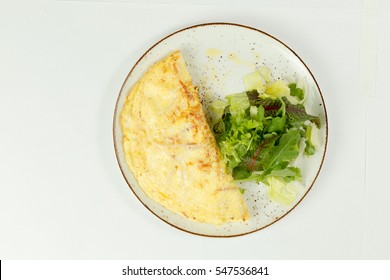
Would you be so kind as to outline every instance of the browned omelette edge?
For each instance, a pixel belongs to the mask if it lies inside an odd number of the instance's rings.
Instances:
[[[130,189],[141,203],[152,213],[162,221],[182,231],[199,236],[219,238],[227,238],[241,236],[262,230],[270,226],[283,218],[298,206],[306,196],[312,188],[317,179],[322,168],[327,150],[328,140],[328,120],[326,107],[322,92],[312,72],[304,62],[293,50],[280,40],[273,36],[259,29],[242,24],[226,22],[210,22],[208,23],[202,23],[186,27],[176,31],[164,37],[158,41],[147,50],[143,54],[137,61],[131,69],[121,86],[114,110],[113,123],[113,136],[114,148],[117,161],[122,174]],[[120,165],[119,154],[115,139],[115,124],[117,121],[119,100],[123,92],[124,86],[132,73],[138,64],[153,48],[161,43],[168,38],[176,34],[187,30],[207,26],[212,26],[214,25],[226,25],[235,26],[252,30],[260,33],[278,42],[288,49],[305,67],[308,71],[312,79],[313,79],[321,97],[325,118],[325,137],[324,150],[320,164],[320,165],[313,181],[302,197],[292,208],[279,218],[265,226],[254,230],[239,234],[227,235],[208,235],[190,231],[179,227],[165,220],[148,207],[138,196],[133,189],[130,183],[126,177],[123,169],[128,167]]]

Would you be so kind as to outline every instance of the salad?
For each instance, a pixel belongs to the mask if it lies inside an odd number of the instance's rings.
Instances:
[[[267,194],[270,199],[281,204],[289,205],[294,202],[297,195],[302,187],[302,176],[300,168],[294,166],[294,162],[301,153],[308,157],[314,154],[319,145],[318,132],[321,126],[320,118],[307,113],[304,105],[307,98],[307,86],[303,79],[297,82],[278,79],[273,81],[270,70],[266,67],[262,67],[244,77],[243,81],[246,88],[245,92],[228,95],[226,101],[216,100],[212,106],[216,119],[213,129],[217,142],[228,168],[237,182],[253,181],[261,182],[267,186]]]

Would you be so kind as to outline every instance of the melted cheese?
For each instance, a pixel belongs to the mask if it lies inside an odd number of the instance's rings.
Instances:
[[[234,184],[231,175],[226,171],[226,167],[204,114],[199,98],[197,90],[193,85],[180,51],[176,51],[150,68],[129,93],[123,108],[121,116],[121,123],[123,134],[123,144],[127,163],[141,187],[147,195],[165,207],[190,219],[201,222],[215,224],[220,224],[231,221],[243,221],[249,218],[249,214],[238,187]]]

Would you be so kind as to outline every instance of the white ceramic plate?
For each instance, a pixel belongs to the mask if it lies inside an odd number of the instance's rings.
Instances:
[[[228,23],[207,23],[182,29],[167,36],[159,41],[144,53],[131,70],[120,91],[115,110],[113,133],[116,154],[121,171],[129,186],[141,202],[154,214],[162,220],[179,229],[192,233],[206,236],[223,237],[228,237],[246,234],[257,231],[266,227],[281,219],[298,205],[312,187],[320,171],[326,151],[328,125],[324,100],[314,76],[303,62],[290,48],[274,37],[262,31],[246,26]],[[143,192],[127,165],[125,161],[122,144],[122,135],[118,117],[121,111],[126,97],[129,91],[151,65],[168,55],[177,48],[182,52],[194,84],[199,86],[203,106],[207,115],[209,101],[217,98],[221,99],[228,94],[245,91],[241,77],[264,65],[271,69],[273,78],[284,78],[292,76],[307,79],[308,89],[308,99],[305,105],[308,113],[320,116],[322,127],[320,131],[321,146],[314,156],[307,158],[298,158],[296,163],[301,169],[303,177],[304,188],[295,202],[290,207],[282,206],[271,201],[267,198],[265,186],[254,183],[247,183],[242,186],[248,190],[243,194],[252,216],[249,221],[232,223],[219,226],[198,223],[189,220],[168,210],[152,200]]]

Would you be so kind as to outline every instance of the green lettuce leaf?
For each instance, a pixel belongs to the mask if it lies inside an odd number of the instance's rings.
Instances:
[[[296,200],[298,195],[302,189],[303,188],[301,183],[297,181],[293,181],[286,184],[284,181],[277,177],[270,177],[267,179],[268,183],[267,182],[268,189],[267,194],[270,199],[275,202],[278,203],[285,205],[290,205]]]
[[[289,162],[297,158],[299,154],[299,144],[301,136],[300,131],[294,128],[289,130],[285,135],[284,133],[278,142],[280,142],[271,148],[268,153],[264,158],[262,163],[265,170],[270,169],[283,162]]]
[[[297,87],[296,83],[292,83],[287,86],[290,88],[290,95],[293,96],[297,97],[298,99],[298,100],[302,101],[304,98],[304,93],[303,89],[302,89],[298,87]]]
[[[276,177],[283,181],[287,183],[293,181],[300,181],[302,180],[302,176],[300,168],[291,166],[290,166],[285,167],[281,168],[283,169],[275,168],[267,172],[263,172],[262,180],[266,185],[267,183],[266,179],[270,177]]]
[[[250,103],[247,95],[246,92],[242,92],[244,93],[238,93],[229,95],[226,97],[228,101],[228,103],[230,107],[230,113],[233,115],[235,115],[243,111],[244,111],[250,107]]]

